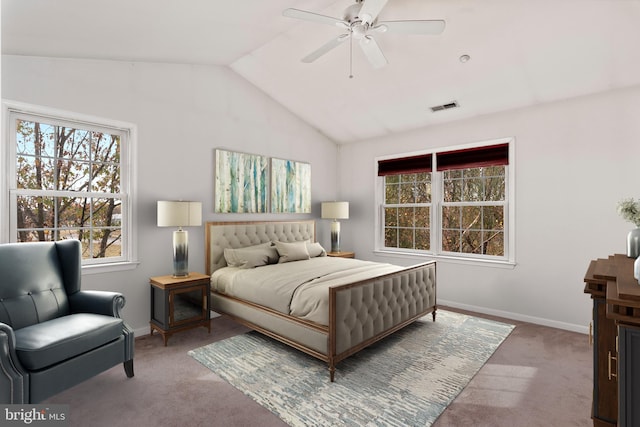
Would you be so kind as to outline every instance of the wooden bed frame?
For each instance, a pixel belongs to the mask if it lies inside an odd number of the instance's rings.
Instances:
[[[436,267],[434,260],[370,279],[335,287],[329,288],[329,325],[325,326],[293,317],[259,305],[211,291],[211,310],[226,315],[244,325],[328,363],[330,380],[334,381],[336,364],[346,358],[430,313],[435,321],[437,307],[436,302]],[[224,248],[236,248],[250,246],[270,241],[281,241],[288,242],[309,240],[315,242],[315,220],[300,221],[236,222],[206,222],[206,270],[208,275],[227,264],[224,259]]]

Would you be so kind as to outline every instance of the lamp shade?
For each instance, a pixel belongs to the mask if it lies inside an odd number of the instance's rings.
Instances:
[[[324,219],[349,219],[349,202],[323,202],[321,205],[321,217]]]
[[[202,202],[184,201],[157,201],[157,226],[162,227],[175,227],[198,226],[202,225]]]

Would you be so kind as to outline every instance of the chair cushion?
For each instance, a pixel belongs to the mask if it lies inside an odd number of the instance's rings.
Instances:
[[[19,360],[27,370],[39,370],[94,349],[116,339],[123,334],[123,320],[115,317],[89,313],[78,313],[57,318],[23,328],[15,331],[16,343],[16,350]]]

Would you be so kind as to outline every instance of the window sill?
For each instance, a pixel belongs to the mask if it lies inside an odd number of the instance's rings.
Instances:
[[[98,264],[88,265],[82,266],[82,274],[87,275],[107,273],[121,271],[126,271],[135,269],[140,263],[137,261],[131,261],[127,262],[123,262],[106,264]]]
[[[378,250],[374,250],[373,253],[380,256],[386,256],[402,258],[412,258],[421,260],[425,259],[454,264],[472,265],[477,266],[508,269],[514,269],[516,265],[516,262],[505,260],[496,260],[458,257],[445,255],[423,254],[418,254],[411,252],[392,251]]]

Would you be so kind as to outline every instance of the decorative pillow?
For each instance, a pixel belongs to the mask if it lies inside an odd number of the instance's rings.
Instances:
[[[235,249],[229,248],[224,248],[224,256],[228,266],[234,267],[238,267],[246,269],[277,263],[279,258],[277,250],[271,245],[271,242],[267,242],[262,244],[258,245]]]
[[[282,263],[301,260],[308,260],[310,257],[309,253],[307,249],[307,245],[304,241],[288,243],[275,241],[275,246],[280,257],[278,263]]]
[[[306,244],[309,255],[312,258],[317,257],[321,257],[326,256],[326,250],[317,242],[311,243],[313,242],[307,241],[306,240]]]

